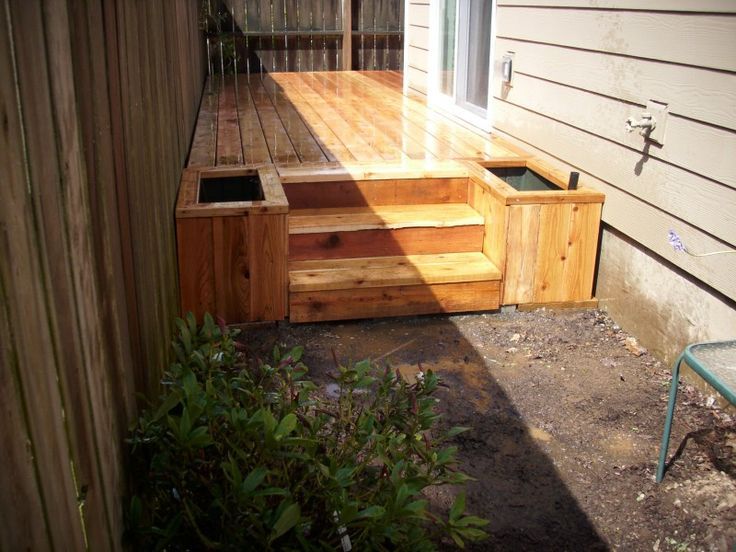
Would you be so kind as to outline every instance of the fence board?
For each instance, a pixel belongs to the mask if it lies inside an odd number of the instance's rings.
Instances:
[[[14,261],[0,265],[0,333],[0,401],[4,423],[0,429],[0,550],[121,550],[124,482],[122,440],[135,410],[134,390],[155,391],[160,372],[167,360],[172,317],[178,310],[173,222],[171,212],[200,99],[204,69],[196,3],[180,0],[168,3],[34,1],[6,4],[0,27],[0,174],[3,184],[0,205],[0,257]]]
[[[230,40],[231,33],[238,44],[239,72],[248,73],[262,71],[318,71],[346,69],[342,61],[348,52],[354,69],[402,69],[404,4],[401,0],[245,0],[224,0],[222,11],[234,14],[233,21],[226,15],[227,23],[222,36],[211,30],[211,41],[217,45],[221,39]],[[212,61],[217,73],[221,68],[219,47],[212,48]],[[350,28],[350,43],[343,49],[343,28]],[[227,25],[235,24],[232,34]],[[215,1],[210,4],[215,9]]]

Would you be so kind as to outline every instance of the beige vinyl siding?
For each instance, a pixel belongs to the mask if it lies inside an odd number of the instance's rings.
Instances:
[[[430,36],[429,31],[430,11],[429,0],[419,1],[409,0],[406,21],[406,44],[405,53],[406,59],[405,80],[408,89],[426,95],[428,82],[428,68]]]
[[[496,59],[508,51],[515,52],[513,86],[505,88],[496,76],[493,85],[494,130],[543,157],[555,160],[582,172],[585,182],[607,194],[603,217],[605,223],[732,300],[736,299],[736,255],[695,258],[674,251],[667,243],[667,230],[676,230],[689,248],[700,252],[736,247],[736,13],[736,2],[717,2],[689,3],[675,1],[617,2],[526,0],[498,0]],[[637,133],[624,132],[625,118],[640,115],[649,99],[667,103],[670,111],[663,147],[648,142]]]

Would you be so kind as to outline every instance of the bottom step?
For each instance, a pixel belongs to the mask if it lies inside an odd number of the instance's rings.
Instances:
[[[297,261],[290,263],[290,322],[306,322],[454,312],[479,311],[497,309],[500,304],[501,275],[497,268],[481,253],[452,253],[435,255],[418,255],[315,261]]]
[[[427,314],[492,310],[500,307],[500,280],[489,281],[443,284],[428,284],[405,286],[302,292],[290,292],[290,310],[289,317],[291,322],[310,322]]]

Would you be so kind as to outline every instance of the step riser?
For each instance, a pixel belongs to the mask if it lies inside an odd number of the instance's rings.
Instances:
[[[376,288],[290,293],[290,322],[310,322],[367,318],[491,310],[499,308],[500,302],[500,281],[482,281],[480,282],[384,287]]]
[[[365,230],[350,232],[333,232],[309,234],[294,234],[289,236],[289,257],[290,261],[303,260],[390,256],[482,251],[483,226],[459,226],[442,228],[407,228],[388,230]]]
[[[468,196],[468,178],[437,178],[431,179],[344,181],[312,182],[284,183],[284,189],[291,209],[302,209],[396,205],[414,205],[440,203],[466,203]]]

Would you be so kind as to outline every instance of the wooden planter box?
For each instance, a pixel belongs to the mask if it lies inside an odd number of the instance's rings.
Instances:
[[[191,311],[199,318],[206,312],[222,317],[227,323],[280,320],[287,316],[288,275],[287,270],[288,242],[288,204],[276,170],[269,166],[250,168],[207,169],[186,169],[182,176],[176,210],[177,243],[181,312]]]
[[[538,191],[518,191],[485,168],[495,166],[491,161],[482,165],[472,162],[466,162],[472,181],[469,202],[487,219],[483,251],[503,272],[502,304],[553,303],[583,302],[591,300],[596,261],[602,205],[605,197],[602,193],[586,188],[567,190],[568,176],[535,161],[520,160],[501,164],[505,167],[528,167],[555,184],[559,189]]]

